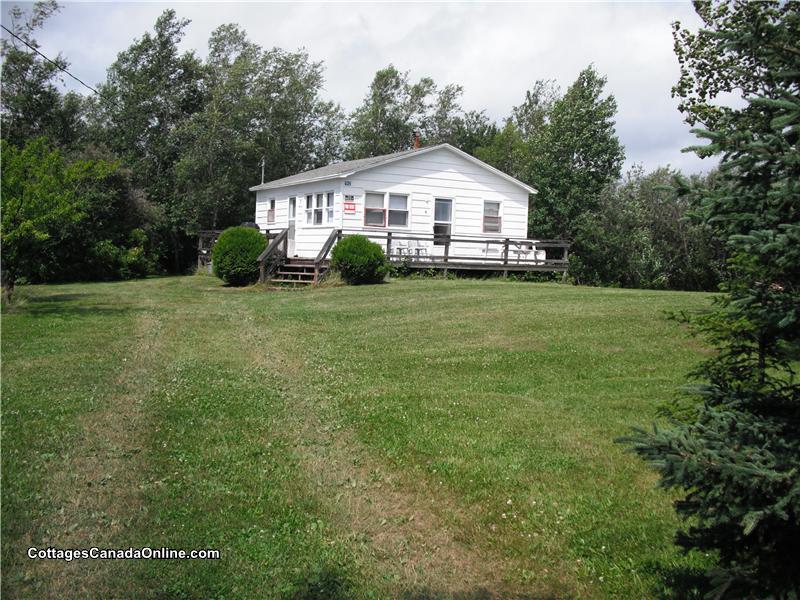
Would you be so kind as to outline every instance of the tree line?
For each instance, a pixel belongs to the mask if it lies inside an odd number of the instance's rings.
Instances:
[[[266,49],[252,42],[239,25],[224,24],[210,34],[207,59],[178,48],[189,22],[169,9],[139,38],[117,56],[95,94],[60,93],[58,85],[69,62],[60,55],[51,62],[36,53],[36,33],[59,8],[54,0],[36,3],[28,12],[12,7],[8,23],[15,35],[2,40],[4,93],[2,97],[4,285],[13,287],[14,280],[37,282],[130,277],[157,272],[184,272],[192,263],[198,230],[223,228],[253,219],[252,186],[265,156],[265,179],[271,180],[340,160],[379,155],[409,148],[415,131],[426,145],[448,142],[539,189],[531,204],[529,236],[540,239],[563,238],[573,243],[570,273],[577,283],[681,289],[714,289],[720,281],[723,255],[707,227],[693,218],[691,197],[679,193],[681,174],[665,167],[647,174],[640,166],[621,176],[625,152],[615,132],[616,100],[605,91],[606,79],[590,64],[563,93],[553,81],[537,80],[503,123],[495,123],[483,111],[465,110],[461,103],[463,88],[456,84],[441,85],[426,76],[415,80],[392,64],[376,73],[361,105],[348,114],[339,104],[323,98],[324,67],[302,50]]]

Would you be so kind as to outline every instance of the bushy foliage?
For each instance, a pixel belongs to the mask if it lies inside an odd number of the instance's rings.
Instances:
[[[387,260],[381,247],[364,236],[358,235],[354,235],[343,238],[334,248],[332,252],[331,267],[339,272],[346,283],[353,285],[376,283],[382,282],[388,271]]]
[[[795,373],[800,354],[800,162],[796,159],[800,150],[800,2],[763,2],[696,5],[706,27],[696,34],[676,26],[676,46],[682,67],[682,78],[676,90],[690,121],[708,128],[694,130],[710,144],[695,149],[700,156],[722,155],[718,185],[699,190],[705,220],[727,244],[729,275],[724,295],[711,313],[694,319],[697,328],[717,347],[717,354],[697,369],[699,404],[687,415],[675,419],[669,428],[638,432],[627,439],[635,451],[659,471],[662,486],[687,492],[675,505],[687,526],[676,539],[683,548],[716,552],[720,565],[711,573],[715,595],[735,597],[796,597],[800,586],[800,477],[800,388]],[[744,108],[712,106],[708,98],[736,90],[742,91]]]
[[[212,254],[213,267],[215,275],[230,285],[238,286],[247,285],[254,282],[258,279],[259,272],[258,257],[266,247],[266,238],[256,229],[248,227],[230,227],[223,232],[214,246]]]
[[[646,174],[641,167],[633,167],[625,178],[606,187],[600,195],[597,208],[576,218],[575,226],[576,236],[581,239],[581,254],[572,254],[569,273],[574,280],[583,284],[660,289],[716,290],[723,277],[724,265],[724,250],[722,243],[714,237],[712,229],[696,217],[698,201],[692,193],[680,193],[698,185],[713,186],[714,174],[707,177],[694,176],[689,181],[682,178],[679,172],[664,168]]]
[[[141,227],[146,220],[130,186],[128,176],[118,163],[100,159],[84,159],[68,160],[62,152],[53,148],[45,138],[29,141],[22,150],[3,142],[2,213],[3,285],[10,292],[18,278],[32,282],[126,278],[145,275],[153,269],[148,239]]]
[[[363,102],[351,115],[346,130],[348,141],[346,152],[347,158],[361,158],[405,150],[411,147],[414,131],[419,132],[425,146],[447,142],[471,153],[477,147],[489,143],[496,130],[484,111],[465,111],[459,102],[464,89],[458,84],[450,84],[440,87],[429,77],[423,77],[417,82],[409,82],[409,73],[399,71],[393,64],[377,71]]]

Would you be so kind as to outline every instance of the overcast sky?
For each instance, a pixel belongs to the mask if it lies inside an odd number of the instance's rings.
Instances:
[[[677,20],[696,29],[699,22],[689,2],[661,3],[310,3],[145,2],[83,3],[65,2],[62,10],[36,34],[44,52],[51,56],[61,52],[70,63],[70,71],[91,84],[99,84],[118,53],[147,31],[165,8],[174,7],[180,17],[191,19],[182,45],[205,58],[209,33],[222,23],[236,22],[245,28],[252,40],[265,47],[306,48],[313,60],[324,61],[326,80],[324,96],[340,102],[348,111],[359,105],[376,70],[392,63],[415,79],[429,75],[439,84],[458,83],[464,86],[463,106],[468,109],[485,109],[492,120],[501,121],[537,79],[555,79],[564,90],[584,67],[593,62],[599,72],[608,76],[607,89],[618,101],[617,131],[626,150],[626,167],[639,162],[649,169],[668,164],[688,172],[707,171],[714,163],[680,151],[694,142],[669,92],[678,75],[678,65],[672,49],[671,22]],[[2,2],[4,23],[13,3]],[[69,90],[80,88],[71,80],[65,81]]]

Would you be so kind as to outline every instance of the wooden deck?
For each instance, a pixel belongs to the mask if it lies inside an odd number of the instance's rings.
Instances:
[[[486,238],[443,235],[426,235],[389,232],[371,232],[342,230],[340,237],[357,234],[363,235],[382,246],[390,262],[412,269],[467,270],[503,272],[504,277],[509,272],[567,272],[569,243],[562,240],[538,240],[511,238]],[[497,255],[489,255],[492,249]]]
[[[302,266],[303,276],[298,275],[294,282],[315,284],[319,282],[328,268],[330,251],[339,240],[351,235],[363,235],[381,246],[391,263],[409,269],[435,269],[439,270],[499,272],[505,277],[510,272],[567,272],[569,243],[562,240],[535,240],[510,238],[454,237],[449,235],[419,234],[396,232],[333,229],[315,259],[299,260],[287,257],[288,243],[286,230],[265,233],[270,242],[259,258],[261,282],[281,280]],[[461,254],[453,251],[460,250]]]

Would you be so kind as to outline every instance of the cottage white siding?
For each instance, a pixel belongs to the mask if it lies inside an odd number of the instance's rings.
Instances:
[[[291,195],[297,197],[297,211],[295,223],[293,254],[302,257],[315,257],[333,228],[383,234],[388,231],[429,236],[434,232],[434,207],[436,198],[452,200],[451,237],[474,239],[478,241],[510,238],[523,239],[527,236],[528,191],[519,183],[463,156],[451,148],[440,146],[427,151],[409,155],[390,162],[322,180],[257,191],[256,202],[256,223],[263,229],[283,229],[289,227],[288,200]],[[374,227],[365,225],[365,196],[369,193],[399,194],[408,196],[408,227]],[[327,209],[323,208],[323,225],[315,225],[306,223],[306,195],[331,192],[335,193],[333,222],[327,222]],[[450,249],[451,255],[484,256],[499,256],[501,246],[482,243],[462,244],[454,242]],[[499,233],[484,233],[484,204],[487,200],[500,203],[501,229]],[[267,223],[267,212],[270,198],[276,198],[275,223]],[[355,211],[345,212],[343,208],[345,199],[350,197],[355,205]],[[428,244],[430,254],[440,254],[444,247]]]

